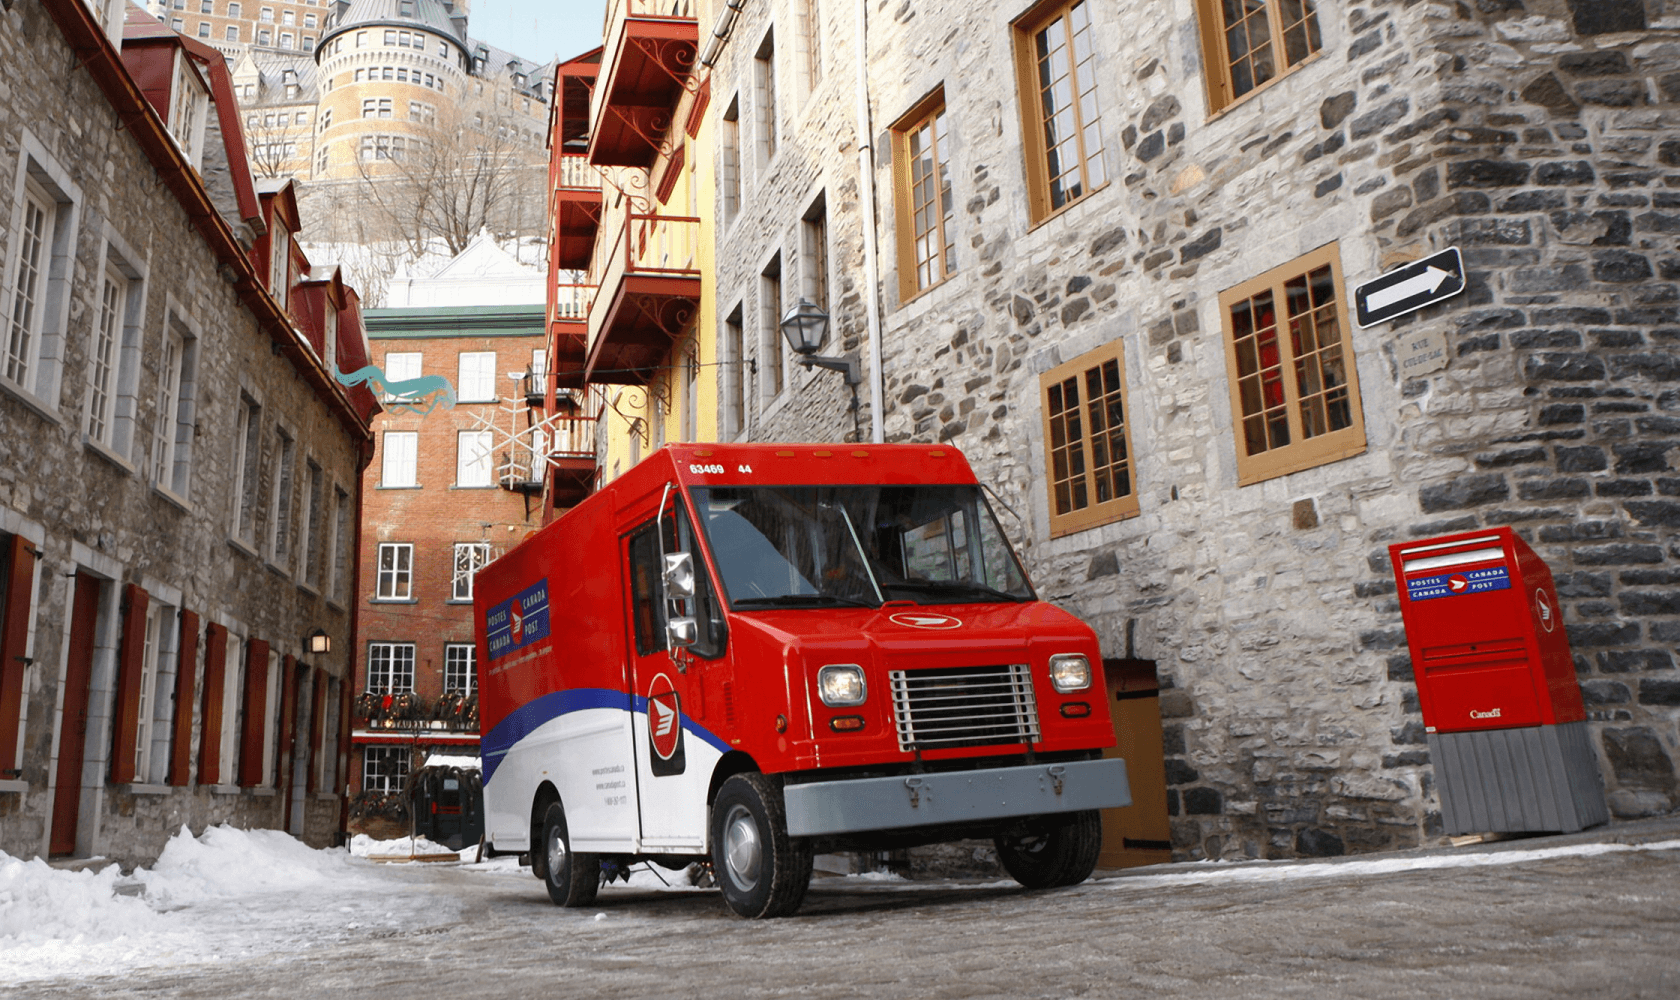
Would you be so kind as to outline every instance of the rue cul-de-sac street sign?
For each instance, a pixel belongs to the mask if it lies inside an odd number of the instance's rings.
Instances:
[[[1451,248],[1391,271],[1356,287],[1354,297],[1357,323],[1362,328],[1367,328],[1437,303],[1462,293],[1466,286],[1464,267],[1459,248]]]

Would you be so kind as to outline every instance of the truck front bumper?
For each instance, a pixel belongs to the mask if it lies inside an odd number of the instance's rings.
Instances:
[[[825,781],[784,786],[788,834],[805,837],[1012,818],[1131,805],[1125,760],[1114,758],[904,776]]]

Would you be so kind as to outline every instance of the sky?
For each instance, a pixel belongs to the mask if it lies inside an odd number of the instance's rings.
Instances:
[[[556,58],[567,59],[600,45],[606,0],[470,0],[469,35],[529,60],[543,62]]]

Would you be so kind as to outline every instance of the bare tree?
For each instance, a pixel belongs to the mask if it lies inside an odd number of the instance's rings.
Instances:
[[[405,244],[413,258],[441,248],[458,255],[482,229],[503,237],[541,232],[545,201],[546,153],[530,122],[486,98],[431,112],[398,135],[369,137],[357,153],[364,200],[362,211],[370,215],[369,227]]]
[[[277,113],[269,110],[256,120],[256,124],[246,129],[251,164],[256,175],[265,178],[288,176],[296,169],[298,151],[310,135],[308,126],[293,124],[295,113],[288,110]]]

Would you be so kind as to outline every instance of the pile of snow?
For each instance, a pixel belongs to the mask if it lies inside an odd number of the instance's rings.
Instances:
[[[185,827],[169,841],[155,865],[124,877],[115,863],[98,870],[59,870],[38,859],[24,861],[0,852],[0,978],[0,984],[53,976],[110,974],[137,967],[210,961],[252,953],[254,949],[286,947],[280,934],[252,935],[253,916],[297,919],[297,902],[318,899],[325,893],[343,894],[384,887],[366,864],[341,850],[315,851],[279,830],[240,830],[225,825],[209,828],[197,839]]]
[[[349,853],[357,857],[378,857],[458,854],[470,858],[476,854],[477,846],[458,852],[444,845],[438,844],[422,836],[400,838],[389,840],[377,840],[364,834],[356,834],[349,844]]]

